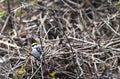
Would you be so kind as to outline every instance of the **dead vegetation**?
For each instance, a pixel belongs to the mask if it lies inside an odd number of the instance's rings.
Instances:
[[[2,8],[0,9],[1,11],[5,10],[6,16],[0,18],[0,79],[55,79],[111,79],[119,79],[120,69],[120,31],[120,15],[119,11],[120,7],[120,2],[117,0],[37,0],[27,1],[23,0],[23,2],[18,2],[18,5],[11,5],[16,4],[15,0],[11,1],[8,6],[9,0],[4,1],[0,5]],[[41,48],[42,53],[41,61],[28,54],[31,52],[31,44],[26,40],[31,37],[35,38],[40,45],[41,43]],[[7,3],[7,5],[3,7],[3,3]]]

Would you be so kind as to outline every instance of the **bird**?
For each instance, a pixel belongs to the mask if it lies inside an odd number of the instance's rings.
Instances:
[[[27,38],[24,43],[24,45],[29,45],[30,44],[31,45],[31,49],[32,49],[29,53],[30,55],[34,57],[38,60],[40,60],[40,59],[42,55],[41,48],[41,44],[38,43],[35,39],[36,38],[31,37],[29,38]]]
[[[32,51],[30,53],[31,55],[38,59],[39,59],[42,54],[41,51],[41,45],[36,43],[35,41],[33,44],[32,42]]]

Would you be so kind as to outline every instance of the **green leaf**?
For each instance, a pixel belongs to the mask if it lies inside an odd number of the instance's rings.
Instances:
[[[79,23],[80,24],[76,24],[77,27],[78,25],[78,27],[82,32],[84,30],[84,26],[83,25]]]
[[[20,16],[21,16],[21,12],[22,13],[20,9],[19,8],[16,12],[17,15]]]
[[[0,17],[4,17],[6,14],[6,12],[5,11],[1,11],[0,13]]]
[[[120,3],[119,2],[115,3],[117,4],[117,7],[120,11]]]
[[[32,5],[35,5],[37,3],[34,1],[30,1],[31,6]]]

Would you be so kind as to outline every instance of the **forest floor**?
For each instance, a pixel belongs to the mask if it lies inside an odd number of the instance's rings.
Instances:
[[[119,79],[120,77],[120,10],[120,0],[22,0],[1,0],[0,3],[0,61],[0,79]],[[40,51],[43,53],[39,56],[40,60],[30,54],[33,49],[29,39],[34,38],[40,46]]]

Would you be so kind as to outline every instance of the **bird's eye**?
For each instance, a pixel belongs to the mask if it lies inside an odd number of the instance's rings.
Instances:
[[[40,48],[37,48],[36,49],[39,53],[40,51],[41,53]]]

